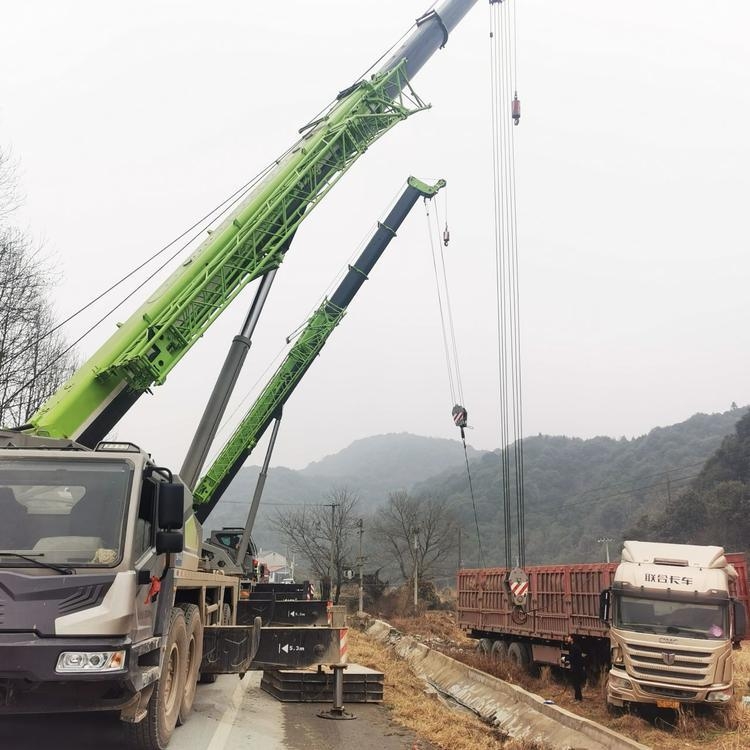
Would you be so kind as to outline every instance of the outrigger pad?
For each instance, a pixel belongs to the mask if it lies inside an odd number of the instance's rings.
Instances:
[[[208,626],[204,628],[203,643],[203,656],[200,668],[200,674],[240,674],[250,670],[252,661],[256,654],[260,639],[260,620],[254,624],[238,626]]]

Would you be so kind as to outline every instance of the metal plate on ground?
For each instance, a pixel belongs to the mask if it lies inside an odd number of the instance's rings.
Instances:
[[[264,670],[261,687],[264,691],[283,702],[332,702],[334,693],[333,671],[327,668],[319,670]],[[352,664],[344,671],[343,698],[344,703],[374,703],[383,701],[384,674],[360,665]]]

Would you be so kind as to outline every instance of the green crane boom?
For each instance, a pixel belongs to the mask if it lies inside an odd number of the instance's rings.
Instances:
[[[90,447],[102,439],[144,392],[154,385],[161,385],[171,370],[246,285],[279,266],[301,221],[371,144],[401,120],[426,107],[410,87],[409,81],[436,49],[445,45],[448,35],[477,0],[448,0],[418,20],[415,30],[371,79],[360,81],[341,93],[326,114],[309,125],[301,139],[277,164],[250,196],[227,218],[180,267],[31,418],[24,429],[40,436],[70,438]]]
[[[277,415],[319,353],[329,337],[344,315],[348,306],[415,203],[420,197],[431,198],[446,184],[441,180],[432,187],[410,177],[406,188],[389,213],[385,220],[381,223],[359,257],[330,298],[325,300],[313,314],[298,339],[194,491],[194,501],[199,522],[205,520],[270,424]]]

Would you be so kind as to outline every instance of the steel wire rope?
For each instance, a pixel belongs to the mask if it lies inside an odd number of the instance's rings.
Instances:
[[[440,248],[443,287],[446,299],[445,306],[448,312],[449,323],[447,328],[443,307],[441,291],[441,283],[436,256],[435,240],[430,220],[429,202],[425,199],[425,208],[429,239],[441,321],[441,329],[443,340],[452,401],[456,403],[456,393],[454,389],[454,379],[458,386],[459,399],[463,404],[463,394],[461,388],[460,367],[451,310],[447,277],[442,246]],[[477,537],[478,550],[480,565],[484,565],[484,560],[476,501],[468,456],[468,451],[463,428],[461,436],[465,458],[467,476]],[[439,235],[439,220],[436,206],[435,219],[438,237]],[[452,371],[451,362],[451,350],[454,356],[455,378]]]
[[[520,271],[518,247],[518,226],[515,151],[515,126],[511,125],[506,112],[506,131],[508,135],[508,165],[510,189],[509,196],[509,211],[511,243],[509,249],[511,291],[511,343],[514,386],[514,436],[519,546],[519,556],[521,568],[525,565],[525,515],[523,453],[522,386],[521,357],[520,296]],[[510,109],[511,105],[511,90],[517,91],[516,1],[513,5],[512,18],[510,8],[506,12],[509,17],[506,41],[507,101]],[[511,53],[513,60],[511,68]]]
[[[437,261],[431,222],[430,217],[429,203],[425,200],[425,209],[431,257],[435,279],[437,300],[441,324],[441,334],[443,342],[450,393],[451,401],[456,402],[456,393],[455,382],[448,338],[445,320],[445,314],[440,285],[440,280]]]
[[[462,439],[469,487],[477,536],[478,551],[480,567],[484,567],[484,559],[481,541],[481,537],[478,520],[478,516],[471,472],[469,463],[467,447],[465,438],[462,431]]]
[[[166,251],[194,228],[201,225],[205,221],[217,210],[237,196],[241,197],[276,165],[293,151],[305,138],[300,138],[290,147],[248,182],[215,208],[154,254],[62,321],[51,328],[14,355],[5,365],[10,364],[30,348],[51,335],[119,286]],[[41,375],[56,363],[102,323],[127,300],[133,295],[127,296],[94,324],[69,346],[58,354],[45,368],[41,370],[10,397],[1,404],[3,408]],[[411,25],[392,46],[372,64],[355,80],[360,81],[381,61],[396,48],[411,31],[414,25]],[[317,122],[321,116],[334,106],[339,98],[334,98],[317,113],[308,123]],[[430,11],[437,4],[435,0],[426,12]],[[209,226],[224,213],[222,212],[210,222]],[[308,126],[303,126],[299,132],[304,132]],[[153,274],[144,280],[148,281],[153,278]],[[161,266],[157,271],[163,270]]]
[[[446,307],[449,333],[455,368],[455,373],[458,402],[461,406],[465,404],[460,369],[460,360],[458,352],[457,341],[453,316],[452,307],[445,261],[444,245],[439,241],[436,243],[439,253]],[[439,207],[436,202],[434,215],[436,231],[436,236],[440,238],[440,228]]]
[[[137,288],[133,289],[103,315],[68,346],[60,352],[32,377],[21,386],[9,397],[2,403],[1,408],[5,408],[24,390],[34,383],[37,378],[46,372],[139,291],[145,283],[149,282],[156,276],[171,262],[193,244],[206,229],[203,225],[205,218],[197,222],[133,271],[127,276],[132,276],[134,272],[145,266],[172,246],[194,228],[201,226],[200,230],[195,233],[161,264],[144,279]],[[225,207],[210,221],[209,226],[216,222],[236,205],[257,183],[273,167],[274,161],[247,183],[205,216],[209,217],[220,208]],[[97,299],[101,298],[124,281],[128,277],[124,277],[108,290],[99,295]],[[73,315],[71,319],[98,300],[92,302]],[[39,340],[57,330],[58,326],[42,336]]]
[[[502,133],[502,95],[500,75],[500,60],[497,48],[500,31],[498,14],[491,9],[490,45],[491,57],[491,110],[493,170],[495,249],[496,318],[498,338],[498,366],[500,394],[501,468],[506,568],[510,568],[512,563],[512,535],[510,471],[508,450],[509,438],[508,421],[507,354],[506,341],[504,333],[506,329],[506,312],[503,293],[503,281],[505,269],[502,249],[505,232],[505,218],[503,200],[501,139],[497,136]]]
[[[198,234],[200,234],[241,200],[268,172],[276,162],[272,162],[254,177],[242,186],[164,246],[129,271],[118,280],[99,293],[63,320],[50,328],[14,355],[12,359],[4,364],[10,364],[18,357],[77,317],[156,259],[191,232],[198,227],[202,227]],[[180,250],[180,252],[196,239],[198,235],[194,235]],[[217,214],[221,208],[225,209]]]

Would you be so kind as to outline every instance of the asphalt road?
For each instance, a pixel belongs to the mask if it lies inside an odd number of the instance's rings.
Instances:
[[[249,673],[242,681],[232,676],[220,677],[214,685],[199,685],[193,712],[188,722],[175,730],[169,750],[246,750],[251,747],[267,750],[308,750],[319,747],[364,750],[412,750],[415,742],[414,735],[389,722],[387,709],[377,705],[354,705],[346,707],[358,717],[351,721],[335,721],[318,718],[315,713],[328,707],[322,704],[282,704],[259,689],[260,673]],[[40,750],[45,747],[60,750],[126,750],[119,721],[108,715],[88,714],[0,718],[0,749],[5,750]]]

